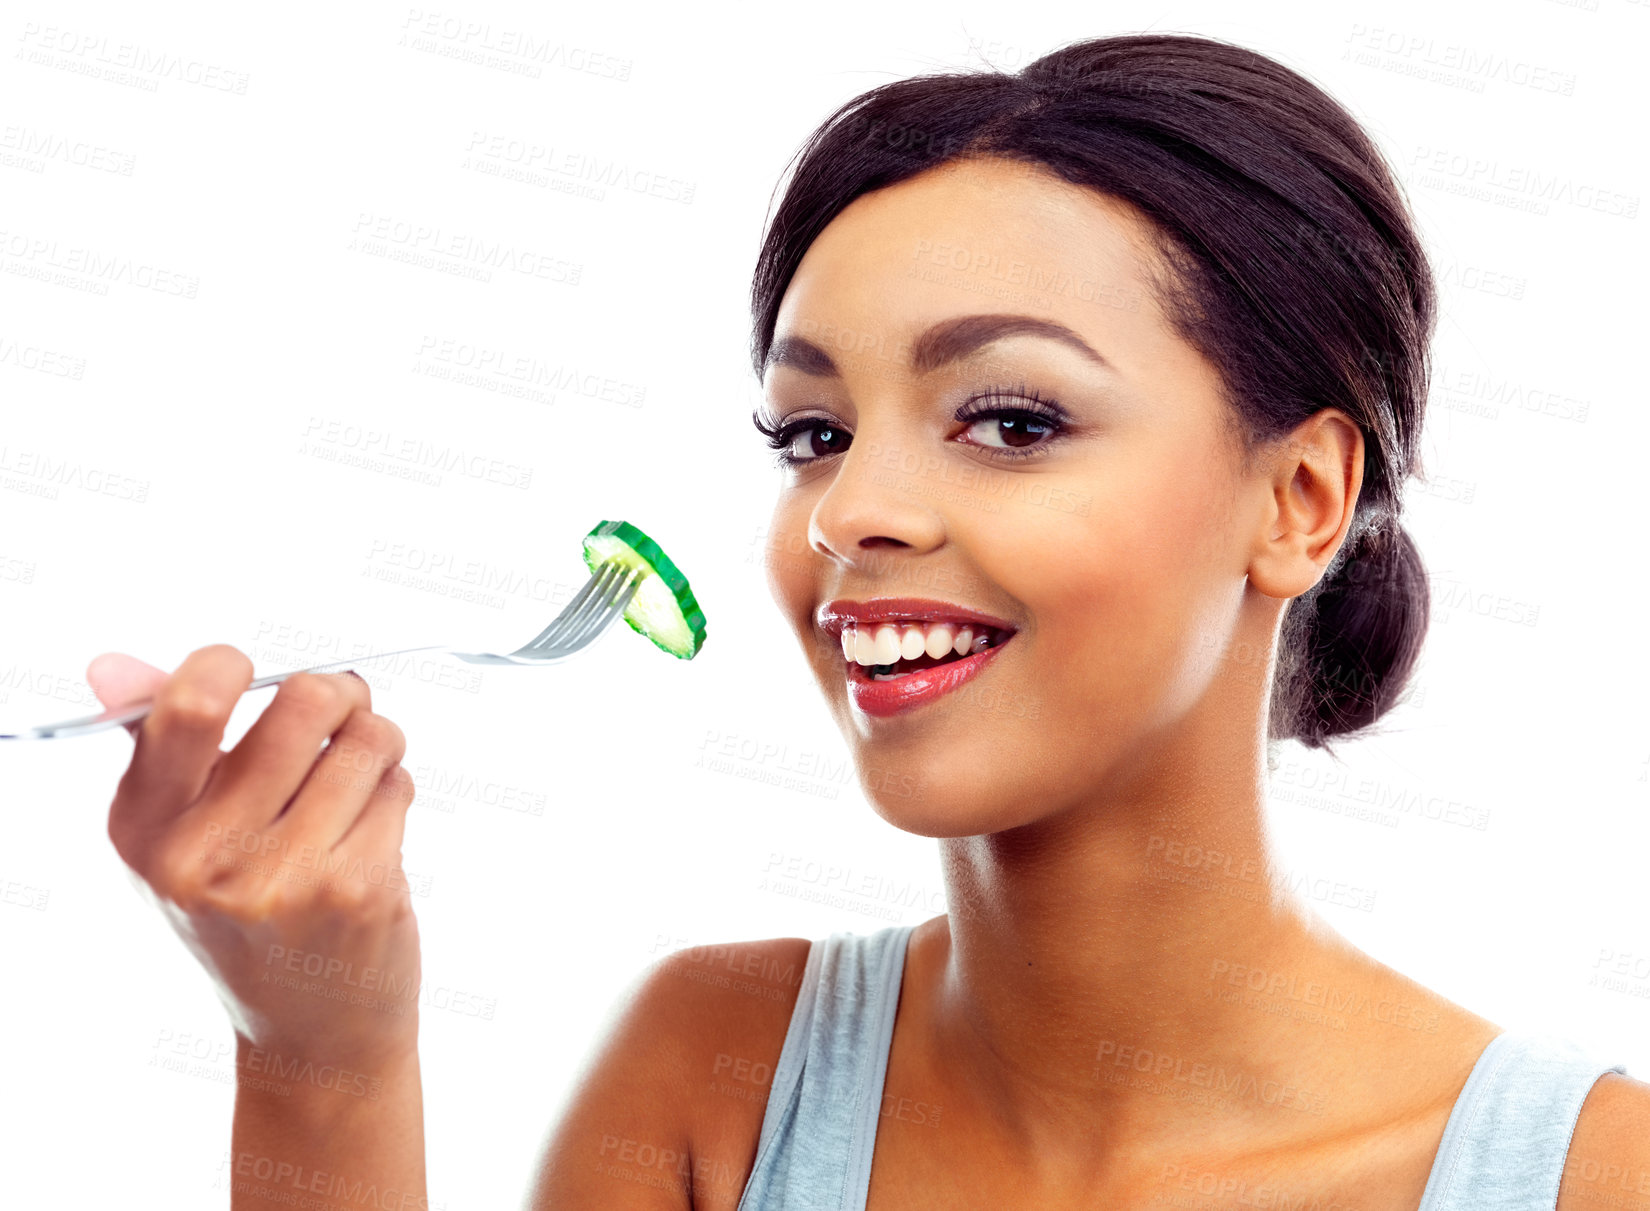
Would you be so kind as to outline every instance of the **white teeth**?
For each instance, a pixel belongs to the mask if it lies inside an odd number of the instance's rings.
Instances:
[[[840,635],[844,658],[864,666],[893,664],[901,660],[916,660],[925,655],[937,660],[951,653],[966,655],[987,646],[986,633],[966,624],[958,628],[952,623],[900,622],[860,626],[850,623],[844,626]]]
[[[854,658],[855,662],[863,666],[869,666],[876,663],[874,652],[874,644],[868,628],[864,630],[854,628],[856,645]]]

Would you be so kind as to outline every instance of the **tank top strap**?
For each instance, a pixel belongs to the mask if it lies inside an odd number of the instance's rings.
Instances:
[[[1556,1204],[1571,1137],[1584,1101],[1596,1081],[1607,1072],[1626,1072],[1623,1066],[1604,1063],[1568,1039],[1556,1035],[1525,1032],[1505,1032],[1491,1041],[1478,1059],[1452,1109],[1418,1211],[1551,1211]]]
[[[752,1171],[737,1211],[863,1211],[908,940],[914,926],[892,926],[868,935],[839,932],[811,943],[797,998],[771,1084]]]

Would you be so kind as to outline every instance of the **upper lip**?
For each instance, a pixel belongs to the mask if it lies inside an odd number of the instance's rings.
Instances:
[[[948,621],[963,622],[1011,633],[1018,629],[1008,621],[972,608],[938,600],[909,597],[876,597],[867,600],[833,599],[822,603],[815,612],[816,625],[834,638],[840,639],[842,630],[849,625],[862,625],[901,620]]]

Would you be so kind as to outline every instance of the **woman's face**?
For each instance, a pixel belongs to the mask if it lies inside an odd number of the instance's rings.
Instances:
[[[1263,647],[1283,601],[1257,606],[1245,577],[1272,491],[1263,471],[1242,478],[1214,368],[1170,330],[1152,297],[1145,223],[1127,206],[1031,166],[993,159],[958,161],[854,201],[812,243],[783,299],[764,385],[769,419],[814,422],[792,435],[784,451],[807,461],[784,471],[766,556],[769,588],[798,637],[854,756],[864,791],[885,819],[920,836],[969,836],[1029,823],[1108,795],[1144,791],[1137,779],[1175,767],[1174,749],[1209,754],[1208,730],[1258,746],[1262,669],[1216,658],[1225,645],[1245,637]],[[943,618],[949,605],[1005,621],[1013,632],[962,685],[888,714],[893,681],[871,687],[815,613],[825,602],[923,598],[906,616]],[[977,316],[1025,316],[1064,327],[1074,340],[1022,330],[975,346],[986,326]]]

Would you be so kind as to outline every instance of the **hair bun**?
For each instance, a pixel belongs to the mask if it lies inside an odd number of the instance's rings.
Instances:
[[[1395,518],[1382,524],[1372,525],[1344,550],[1338,570],[1332,569],[1312,592],[1314,612],[1307,626],[1306,652],[1309,693],[1297,710],[1292,735],[1309,747],[1324,747],[1330,738],[1347,736],[1373,723],[1395,703],[1411,679],[1429,625],[1430,589],[1426,568],[1411,536]]]

